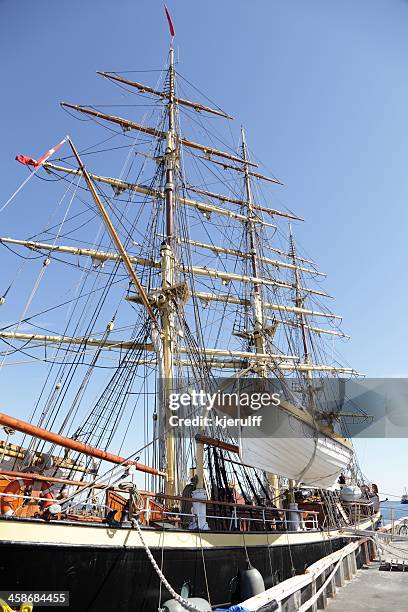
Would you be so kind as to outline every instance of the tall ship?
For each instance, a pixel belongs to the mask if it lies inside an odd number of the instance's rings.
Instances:
[[[62,102],[70,128],[80,128],[80,136],[65,139],[39,159],[17,156],[30,174],[2,208],[2,216],[13,213],[15,234],[0,238],[3,249],[2,276],[8,287],[1,300],[2,321],[0,375],[3,385],[13,384],[13,404],[2,402],[0,456],[0,591],[69,591],[70,608],[77,610],[116,609],[138,611],[227,608],[254,590],[249,575],[255,569],[264,589],[303,571],[311,563],[346,544],[345,530],[374,529],[378,518],[377,490],[365,482],[339,412],[340,403],[332,385],[359,374],[341,362],[333,343],[345,338],[340,317],[326,306],[330,297],[322,286],[325,275],[295,241],[295,225],[304,219],[274,204],[281,182],[260,169],[248,147],[244,130],[234,129],[231,116],[201,94],[178,70],[171,46],[165,69],[145,74],[142,84],[135,73],[99,72],[118,99],[118,114],[104,106]],[[250,403],[262,393],[278,399],[262,409]],[[240,405],[243,391],[250,399],[249,407]],[[232,146],[225,144],[227,130],[231,130]],[[39,599],[33,609],[43,609]]]
[[[408,504],[408,491],[406,487],[405,486],[403,493],[401,497],[401,504]]]

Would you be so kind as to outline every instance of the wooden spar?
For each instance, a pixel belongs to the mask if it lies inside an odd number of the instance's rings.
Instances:
[[[0,238],[0,243],[8,243],[23,246],[32,250],[45,250],[49,252],[60,252],[72,255],[89,257],[103,262],[108,260],[115,261],[122,261],[122,257],[118,253],[100,251],[78,247],[73,247],[62,245],[56,245],[31,241],[27,241],[10,238]],[[143,265],[149,267],[160,268],[160,262],[151,260],[129,255],[129,261],[134,264]]]
[[[295,372],[309,372],[324,372],[340,374],[346,374],[352,376],[361,376],[361,374],[352,368],[347,368],[339,366],[334,366],[323,364],[299,364],[276,362],[272,355],[268,355],[269,360],[261,356],[262,361],[268,365],[271,371],[275,370],[279,372]],[[257,355],[251,352],[251,358],[241,359],[236,358],[232,359],[216,359],[206,360],[206,366],[213,369],[240,370],[250,367],[251,363],[255,372],[257,368]],[[182,359],[176,359],[174,364],[186,367],[195,367],[194,361]],[[158,360],[143,360],[137,363],[147,365],[156,365]]]
[[[101,340],[82,338],[76,338],[53,335],[44,335],[14,332],[0,331],[0,338],[14,339],[20,341],[32,341],[37,342],[40,347],[43,343],[57,344],[77,344],[82,343],[109,349],[116,348],[134,348],[135,344],[130,341],[111,341],[109,342]],[[235,356],[243,358],[247,358],[254,357],[254,354],[250,352],[229,350],[230,349],[210,348],[204,348],[202,349],[197,349],[197,353],[205,355]],[[280,354],[269,354],[265,353],[258,356],[261,359],[288,360],[294,360],[299,359],[295,356]],[[156,352],[153,344],[135,345],[149,352]],[[184,347],[178,347],[177,352],[180,354],[188,354],[190,350]]]
[[[74,480],[55,477],[51,476],[28,472],[24,472],[9,470],[7,470],[0,468],[0,475],[13,478],[24,478],[43,481],[62,484],[77,486],[82,487],[86,487],[90,485],[90,483],[85,481]],[[106,485],[102,484],[96,484],[91,488],[96,489],[106,489]],[[110,487],[107,489],[124,493],[125,491],[119,487]],[[138,490],[140,493],[145,494],[148,492]],[[151,493],[151,496],[155,496],[155,493]]]
[[[214,163],[221,166],[225,169],[229,169],[245,173],[244,168],[239,167],[226,164],[227,163],[217,161],[209,158],[201,156],[196,156],[200,159]],[[260,174],[251,171],[247,173],[253,177],[259,179],[265,180],[265,181],[284,186],[284,183],[283,183],[277,179],[273,178]],[[254,166],[255,164],[251,162],[247,162],[248,165]],[[242,162],[245,160],[239,160]]]
[[[118,75],[101,71],[95,71],[100,75],[112,80],[137,88],[140,92],[144,92],[159,96],[161,98],[169,99],[170,95],[166,92],[156,90],[152,87],[141,84],[137,82],[126,79]],[[178,104],[192,108],[197,111],[205,111],[221,117],[232,120],[234,118],[221,111],[213,109],[204,105],[197,103],[178,97],[174,97],[174,102]]]
[[[304,327],[310,331],[314,332],[318,334],[327,334],[347,338],[351,337],[340,331],[334,330],[330,330],[322,328],[311,326],[307,324],[304,324]],[[278,319],[274,317],[267,317],[267,319],[277,323],[294,327],[299,327],[301,323],[285,319]]]
[[[277,248],[268,246],[267,244],[266,248],[270,251],[286,257],[292,259],[292,258],[291,254],[287,252]],[[316,264],[315,262],[309,259],[295,255],[295,259],[298,261],[309,264],[315,266]]]
[[[244,201],[211,192],[188,185],[186,187],[187,191],[192,191],[192,192],[201,194],[222,201],[242,206],[246,203]],[[291,213],[284,212],[256,204],[252,204],[252,209],[267,213],[273,216],[280,216],[291,219],[300,221],[304,221],[304,219]]]
[[[157,326],[157,320],[150,303],[147,297],[144,289],[140,282],[130,261],[126,251],[122,244],[118,235],[97,193],[94,185],[77,151],[70,138],[67,139],[69,143],[82,172],[92,196],[95,202],[98,207],[107,228],[115,245],[119,252],[122,260],[138,292],[142,302],[152,322]]]
[[[153,198],[157,198],[164,199],[166,194],[147,186],[130,183],[109,177],[99,176],[92,173],[88,173],[92,180],[111,185],[114,189],[131,191],[143,194]],[[186,206],[193,207],[203,213],[213,213],[229,217],[246,223],[247,219],[245,215],[240,214],[222,207],[208,204],[180,196],[175,196],[176,201]],[[73,169],[60,166],[50,163],[43,163],[45,169],[49,169],[69,174],[80,175],[82,174],[80,169]],[[268,223],[258,218],[254,221],[258,224],[276,229],[276,225]]]
[[[166,138],[166,133],[160,130],[138,124],[123,118],[113,116],[78,105],[65,102],[60,103],[65,107],[70,108],[79,112],[118,124],[124,129],[134,130],[165,140]],[[242,159],[238,157],[225,152],[220,151],[212,147],[199,144],[184,138],[180,137],[179,142],[184,146],[202,151],[206,154],[224,158],[238,163],[242,163]],[[252,163],[249,165],[257,167],[257,164]]]
[[[264,353],[257,353],[257,354],[247,351],[240,351],[218,348],[203,348],[201,349],[196,349],[196,352],[201,354],[213,356],[220,356],[239,357],[249,359],[263,360],[267,359],[280,361],[281,360],[297,361],[299,357],[291,355]],[[191,351],[183,347],[179,347],[176,351],[180,354],[187,354]]]
[[[196,441],[206,445],[218,448],[237,454],[239,454],[239,446],[214,438],[199,434],[196,434],[195,439]]]
[[[81,453],[96,458],[115,464],[122,464],[125,466],[132,465],[139,471],[155,475],[164,475],[163,472],[130,459],[128,460],[124,458],[94,447],[79,441],[71,439],[56,433],[52,432],[3,413],[0,413],[0,425],[10,427],[14,430],[52,443]]]
[[[189,239],[179,239],[179,242],[190,244],[197,247],[210,250],[214,252],[227,254],[246,259],[251,257],[251,253],[246,253],[239,250],[209,244]],[[326,274],[309,268],[294,266],[293,264],[272,259],[258,255],[258,260],[275,267],[281,267],[290,269],[294,269],[296,267],[303,272],[318,276],[326,276]],[[0,243],[2,240],[0,237]]]
[[[296,313],[300,311],[307,315],[327,318],[341,320],[342,316],[330,313],[325,313],[308,309],[282,305],[265,302],[263,304],[263,308],[272,310]],[[250,305],[249,301],[244,299],[235,297],[231,295],[214,294],[202,292],[192,292],[192,295],[203,301],[216,301],[224,303],[238,304],[248,306]]]
[[[35,473],[15,471],[7,470],[0,468],[0,474],[9,477],[17,479],[22,478],[30,479],[63,484],[81,486],[87,486],[89,483],[81,481],[72,480],[54,477],[39,474]]]
[[[29,241],[11,238],[4,238],[0,237],[0,243],[16,244],[34,250],[45,250],[49,252],[60,252],[78,256],[83,256],[104,262],[108,260],[115,261],[121,261],[121,257],[117,253],[100,251],[79,247],[74,247]],[[223,253],[246,259],[250,257],[250,253],[245,253],[235,249],[230,249],[214,245],[205,244],[197,241],[179,238],[177,242],[189,244],[197,247],[211,250],[217,253]],[[131,263],[150,267],[159,268],[161,264],[157,261],[138,257],[133,255],[129,255],[129,259]],[[258,257],[259,260],[272,266],[292,269],[294,266],[288,263],[264,257]],[[302,267],[298,267],[301,271],[315,275],[326,276],[324,273]]]
[[[108,349],[120,349],[133,348],[136,350],[145,350],[150,352],[154,351],[154,347],[152,343],[140,344],[142,343],[135,343],[131,341],[99,340],[95,338],[87,337],[71,337],[59,335],[45,335],[24,333],[2,330],[0,332],[0,338],[22,341],[28,341],[35,342],[42,346],[44,343],[55,344],[69,344],[100,347]]]
[[[246,361],[240,361],[234,360],[229,363],[233,363],[235,368],[238,364],[240,369],[245,366],[248,367],[248,360],[255,362],[260,359],[267,362],[267,358],[269,358],[269,363],[274,367],[271,369],[275,369],[279,371],[313,372],[324,372],[341,373],[355,376],[360,375],[357,371],[352,368],[322,364],[275,363],[277,356],[265,354],[266,355],[261,355],[254,353],[250,353]],[[224,363],[224,367],[229,362],[225,361]]]
[[[47,343],[75,344],[78,339],[61,336],[49,335],[30,334],[15,332],[0,331],[0,338],[6,338],[24,341],[34,341],[40,343]],[[245,358],[253,357],[253,353],[242,351],[235,351],[227,349],[213,348],[197,349],[197,352],[206,355],[235,356]],[[99,346],[103,348],[132,348],[136,345],[130,341],[120,341],[108,343],[102,340],[90,339],[89,344],[95,346]],[[297,360],[296,356],[277,354],[265,354],[258,356],[264,359],[268,358],[290,360]],[[153,344],[147,344],[143,345],[138,346],[150,352],[155,352]],[[188,354],[189,350],[183,347],[178,347],[177,352],[181,354]],[[85,345],[87,341],[87,338],[81,338]]]
[[[179,267],[182,272],[193,274],[199,276],[207,276],[228,281],[237,281],[245,283],[250,283],[268,286],[274,286],[286,289],[293,289],[293,285],[276,280],[262,277],[256,277],[248,276],[216,270],[217,269],[204,268],[193,266],[186,266],[181,263]],[[310,289],[306,287],[302,287],[302,289],[305,293],[322,296],[322,297],[333,298],[328,294],[321,291]]]
[[[206,367],[217,369],[234,369],[241,370],[248,365],[246,360],[238,360],[234,361],[215,359],[210,360],[206,359]],[[175,359],[174,362],[175,365],[183,367],[189,367],[193,368],[196,367],[195,362],[187,359]],[[156,358],[150,359],[143,359],[137,362],[140,365],[148,365],[155,366],[159,363]],[[128,362],[132,363],[131,358]]]
[[[293,289],[293,285],[276,280],[262,277],[251,277],[219,270],[179,264],[179,270],[185,273],[200,276],[207,276],[228,281],[236,281],[246,283],[251,283],[268,286],[276,286],[285,289]],[[59,251],[69,254],[87,256],[103,261],[106,260],[123,261],[123,257],[107,252],[96,251],[65,246],[51,245],[29,241],[20,241],[16,239],[6,238],[0,238],[0,242],[18,244],[33,249],[43,249],[53,251]],[[142,259],[132,256],[127,255],[128,264],[137,263],[156,268],[160,267],[160,263],[150,260]],[[303,287],[303,292],[331,298],[327,293]],[[145,293],[148,302],[150,297]],[[286,267],[284,263],[282,267]]]
[[[354,375],[360,375],[357,371],[352,368],[343,367],[339,366],[334,366],[323,364],[307,364],[303,363],[301,364],[284,364],[277,366],[279,370],[280,369],[288,371],[313,372],[327,372],[340,373]]]

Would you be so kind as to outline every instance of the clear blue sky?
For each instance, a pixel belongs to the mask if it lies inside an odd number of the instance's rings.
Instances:
[[[348,363],[369,376],[407,376],[408,327],[405,318],[408,293],[406,278],[407,257],[408,147],[407,111],[408,107],[408,2],[401,0],[297,0],[207,1],[167,0],[176,28],[180,71],[237,118],[236,131],[243,122],[253,152],[288,186],[277,194],[281,201],[307,219],[296,233],[305,248],[329,275],[325,288],[336,298],[334,310],[344,316],[344,328],[353,338],[341,349]],[[119,70],[163,67],[168,45],[167,27],[160,0],[121,0],[115,3],[105,0],[63,0],[32,3],[0,0],[0,58],[2,79],[0,164],[2,177],[0,199],[3,203],[25,176],[13,157],[19,152],[37,157],[68,131],[81,143],[81,126],[60,110],[58,102],[65,99],[85,103],[110,97],[105,85],[94,74],[96,69]],[[363,468],[369,478],[379,481],[383,489],[398,493],[408,480],[405,476],[406,441],[361,441]]]

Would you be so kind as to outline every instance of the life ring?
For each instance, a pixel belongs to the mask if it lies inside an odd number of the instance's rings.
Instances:
[[[27,486],[34,483],[34,479],[16,479],[8,484],[4,490],[1,499],[0,506],[1,514],[7,516],[12,516],[15,514],[17,503],[21,498],[15,496],[18,495],[23,495]],[[45,510],[54,503],[54,496],[51,485],[48,481],[41,481],[40,494],[41,500],[39,503],[41,509]]]

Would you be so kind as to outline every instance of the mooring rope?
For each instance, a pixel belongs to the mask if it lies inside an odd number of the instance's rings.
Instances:
[[[137,530],[141,541],[147,555],[161,582],[165,586],[172,596],[182,607],[190,612],[203,612],[193,604],[189,602],[180,595],[175,591],[167,580],[163,573],[160,569],[143,537],[141,528],[138,520],[136,520],[134,524],[135,524]]]

